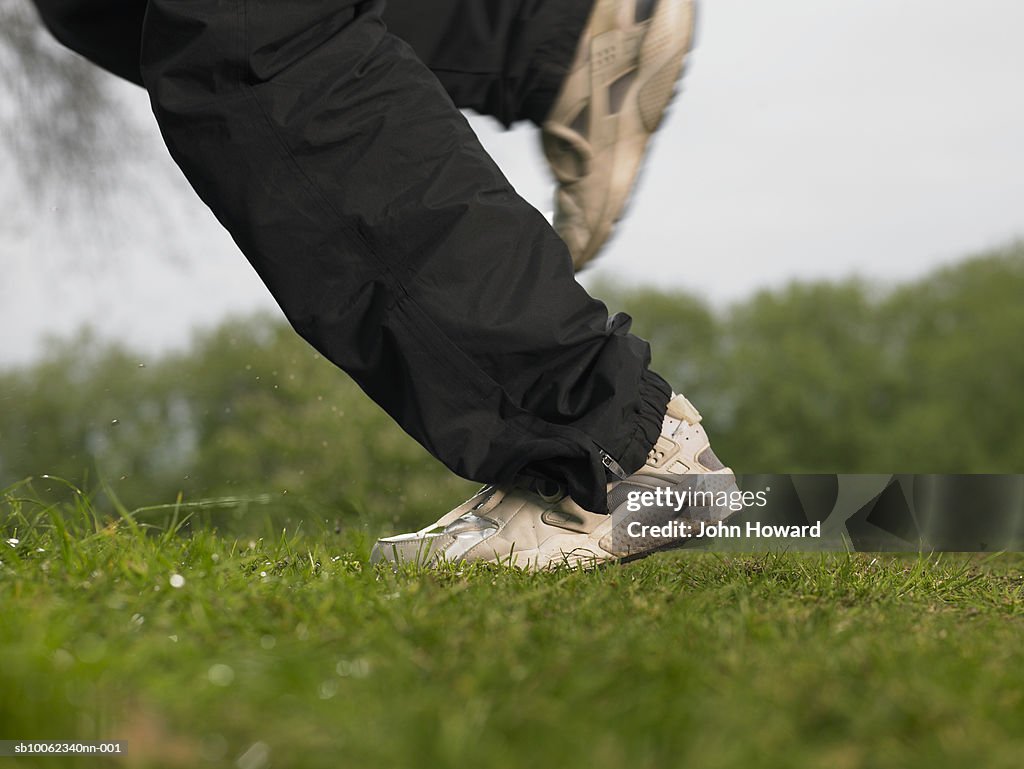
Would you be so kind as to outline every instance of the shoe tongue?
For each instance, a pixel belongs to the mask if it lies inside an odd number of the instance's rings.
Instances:
[[[558,181],[562,183],[572,183],[588,175],[592,152],[589,144],[585,138],[567,126],[553,122],[547,122],[542,128],[542,144],[545,155]]]
[[[661,434],[671,439],[683,424],[695,425],[701,422],[701,415],[685,396],[673,393],[669,403],[663,423]]]
[[[672,439],[683,423],[682,419],[672,416],[670,412],[665,415],[661,431],[661,435]],[[677,397],[675,393],[672,394],[672,400]]]

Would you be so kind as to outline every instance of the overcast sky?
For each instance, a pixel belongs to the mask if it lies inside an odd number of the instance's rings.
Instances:
[[[1024,4],[1017,0],[774,0],[704,0],[698,42],[681,93],[656,140],[627,221],[584,283],[600,278],[688,288],[720,304],[790,281],[860,275],[883,284],[916,276],[935,266],[1024,235]],[[89,319],[100,332],[149,351],[184,342],[195,323],[212,323],[227,312],[274,306],[264,288],[167,159],[139,89],[118,86],[127,119],[144,127],[128,155],[124,187],[105,196],[88,223],[73,223],[60,206],[38,208],[0,172],[0,202],[7,213],[0,225],[0,252],[5,276],[0,286],[0,364],[30,359],[45,332],[65,334]],[[487,119],[473,117],[473,126],[521,194],[542,210],[549,211],[552,186],[530,127],[504,132]]]

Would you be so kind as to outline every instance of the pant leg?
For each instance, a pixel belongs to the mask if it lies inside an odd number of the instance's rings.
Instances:
[[[419,58],[433,71],[457,106],[495,117],[508,126],[520,119],[541,124],[550,110],[573,57],[578,39],[595,0],[389,0],[383,16],[390,31],[411,45]],[[34,0],[45,24],[62,43],[107,70],[142,86],[139,66],[142,26],[147,0]]]
[[[106,70],[142,86],[140,66],[141,33],[147,0],[33,0],[42,20],[51,33],[63,44]]]
[[[457,106],[495,117],[508,126],[518,120],[529,120],[539,125],[543,122],[553,104],[573,58],[584,26],[595,0],[389,0],[383,16],[389,30],[412,46],[418,56],[437,76]]]

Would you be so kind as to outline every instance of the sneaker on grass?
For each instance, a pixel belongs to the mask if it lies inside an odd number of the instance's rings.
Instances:
[[[685,397],[676,394],[670,402],[660,437],[641,470],[608,486],[609,515],[592,513],[561,492],[546,494],[520,487],[503,489],[490,486],[421,531],[379,539],[372,550],[371,561],[432,566],[447,562],[487,562],[508,564],[532,570],[593,566],[607,562],[634,559],[683,545],[697,537],[703,526],[720,522],[733,512],[725,500],[737,491],[734,474],[720,462],[711,449],[698,412]]]

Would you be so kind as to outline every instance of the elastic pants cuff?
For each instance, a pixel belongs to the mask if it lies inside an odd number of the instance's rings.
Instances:
[[[657,441],[660,435],[672,390],[669,384],[655,372],[645,370],[641,374],[639,400],[634,428],[627,441],[615,457],[625,472],[631,474],[640,469],[645,463],[649,453]]]

